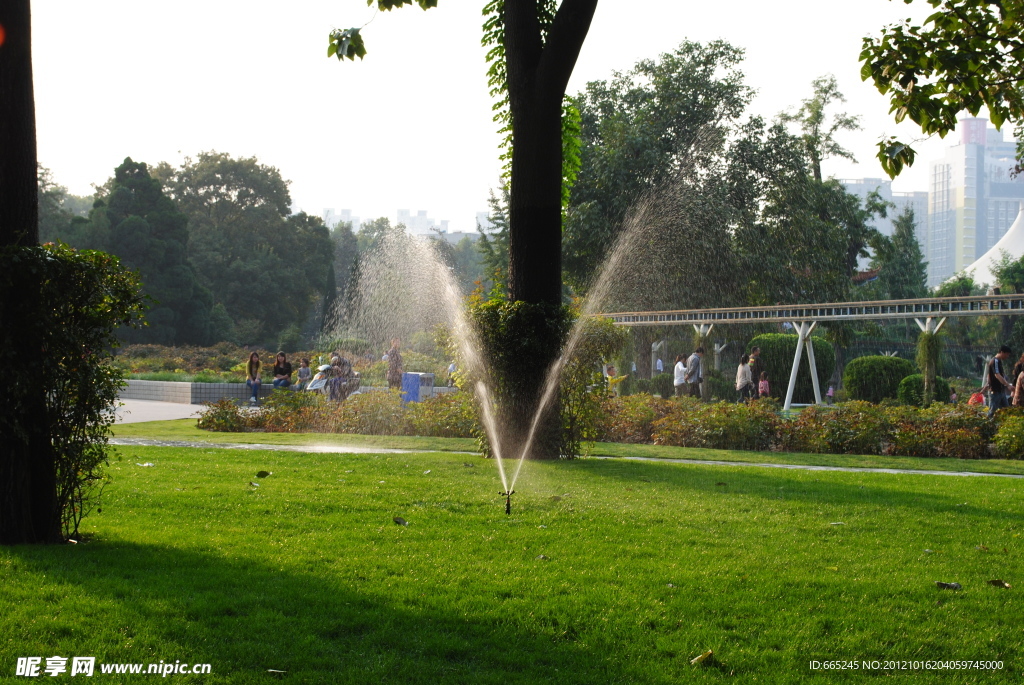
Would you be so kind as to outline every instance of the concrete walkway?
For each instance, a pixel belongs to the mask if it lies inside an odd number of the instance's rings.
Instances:
[[[190,418],[194,417],[203,409],[203,405],[196,405],[168,402],[128,399],[121,399],[120,403],[124,405],[115,409],[116,419],[115,423],[132,423],[152,421],[159,421]]]

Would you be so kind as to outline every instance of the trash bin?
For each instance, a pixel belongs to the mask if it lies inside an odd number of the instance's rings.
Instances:
[[[402,399],[403,403],[414,402],[419,402],[433,396],[435,374],[431,373],[404,372],[402,375]]]

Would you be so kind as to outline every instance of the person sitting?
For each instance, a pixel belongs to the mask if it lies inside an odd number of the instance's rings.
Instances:
[[[292,366],[286,359],[286,354],[282,351],[277,354],[276,360],[273,369],[274,376],[273,385],[275,389],[280,388],[288,388],[291,384],[292,370]]]
[[[247,365],[247,376],[246,385],[250,389],[252,394],[250,400],[253,404],[257,404],[260,392],[261,384],[260,370],[261,364],[258,353],[254,351],[250,355]]]
[[[298,379],[297,390],[304,390],[311,380],[312,376],[312,372],[309,366],[309,360],[303,357],[300,361],[300,367],[298,371]]]

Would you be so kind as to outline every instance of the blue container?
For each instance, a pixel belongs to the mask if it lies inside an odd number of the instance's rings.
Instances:
[[[404,372],[402,375],[402,403],[419,402],[433,396],[433,391],[435,374],[431,373]]]

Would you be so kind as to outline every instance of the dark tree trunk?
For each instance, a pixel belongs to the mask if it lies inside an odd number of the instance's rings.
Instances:
[[[509,298],[549,307],[552,316],[560,316],[562,285],[561,252],[561,200],[562,166],[561,114],[564,94],[595,10],[598,0],[562,0],[545,42],[538,18],[538,0],[505,0],[505,45],[509,100],[512,119],[513,153],[509,209]],[[547,350],[547,358],[531,361],[531,382],[521,385],[517,397],[509,398],[512,415],[508,417],[512,434],[522,436],[527,431],[541,394],[546,372],[559,356],[559,345],[551,345]],[[554,402],[542,426],[534,456],[557,457],[558,409]],[[523,331],[519,333],[524,336],[540,335],[540,331]]]
[[[3,0],[0,4],[0,23],[4,37],[0,47],[0,247],[37,245],[38,241],[38,209],[37,168],[31,54],[30,0]],[[53,450],[49,437],[45,389],[28,384],[17,384],[0,393],[4,446],[0,452],[0,544],[10,544],[60,541],[62,536],[56,496],[56,469]],[[18,293],[0,292],[0,327],[18,331],[13,348],[6,351],[16,359],[44,359],[40,332],[32,324],[33,314],[41,305],[39,284],[18,283]]]

